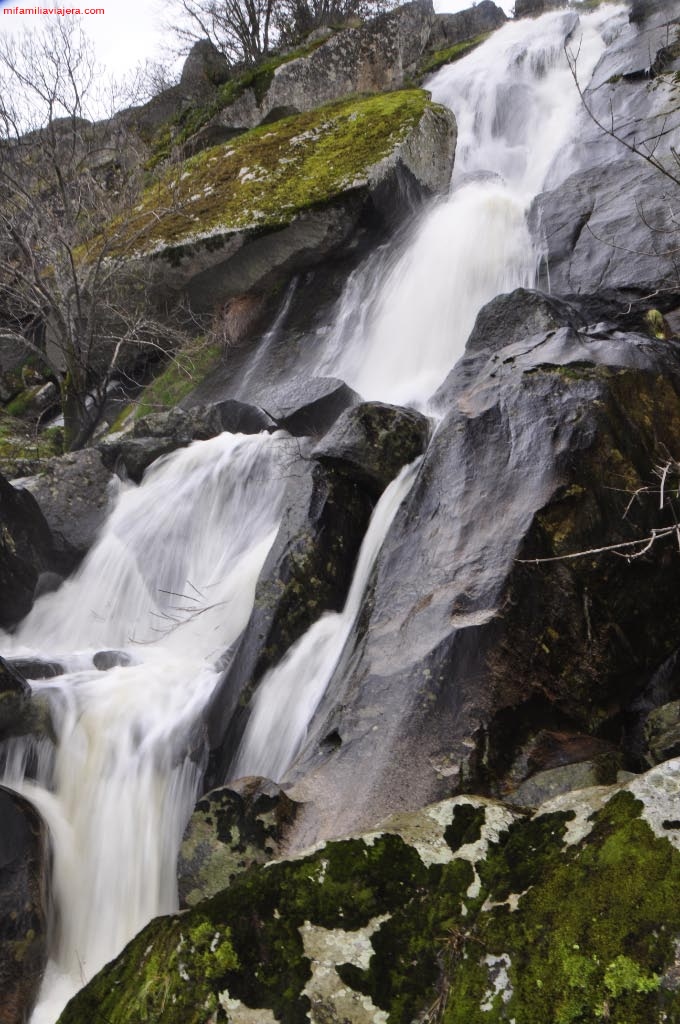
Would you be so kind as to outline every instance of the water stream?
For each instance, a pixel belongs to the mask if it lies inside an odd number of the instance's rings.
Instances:
[[[278,527],[286,476],[280,453],[288,442],[279,435],[251,437],[226,434],[163,458],[151,467],[140,486],[122,485],[102,534],[78,573],[55,593],[43,597],[13,636],[0,635],[2,655],[58,661],[64,671],[55,678],[31,684],[50,704],[54,738],[14,740],[4,745],[4,782],[33,799],[50,826],[55,854],[52,957],[33,1024],[54,1024],[67,998],[152,917],[176,907],[175,863],[182,830],[195,800],[206,755],[199,720],[217,679],[220,658],[243,630],[252,607],[256,580]],[[314,372],[342,377],[366,398],[427,407],[428,398],[458,360],[479,308],[500,292],[533,284],[542,247],[528,232],[526,213],[533,198],[547,183],[552,187],[573,168],[580,109],[563,53],[564,38],[574,29],[580,36],[580,81],[587,81],[604,47],[602,32],[624,18],[610,7],[581,18],[564,11],[505,26],[466,58],[440,72],[428,84],[435,99],[454,109],[460,130],[451,194],[425,212],[406,244],[376,252],[349,280],[331,331],[321,339]],[[417,470],[411,467],[389,487],[374,513],[343,613],[324,615],[267,676],[254,700],[247,729],[235,757],[234,774],[261,773],[281,779],[292,761],[352,630],[375,558]]]
[[[571,145],[583,113],[564,53],[565,41],[571,32],[579,49],[579,78],[587,83],[604,48],[603,27],[610,33],[628,21],[624,8],[606,7],[580,19],[571,11],[552,12],[534,20],[511,21],[465,58],[441,70],[425,84],[435,100],[453,109],[459,129],[454,172],[448,197],[433,206],[417,224],[411,238],[397,250],[387,245],[353,274],[342,298],[333,328],[325,342],[316,371],[344,379],[366,398],[423,407],[461,355],[479,309],[496,295],[535,284],[542,249],[540,239],[530,238],[526,215],[534,197],[545,187],[554,187],[576,167]]]

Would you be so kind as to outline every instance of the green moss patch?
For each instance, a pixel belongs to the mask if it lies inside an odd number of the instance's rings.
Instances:
[[[249,131],[228,143],[208,149],[174,169],[145,191],[135,214],[121,231],[120,247],[145,252],[158,248],[168,248],[201,237],[249,228],[286,226],[298,211],[335,198],[349,190],[365,184],[367,171],[372,165],[388,156],[419,122],[429,102],[427,94],[417,89],[364,98],[346,100]]]
[[[174,407],[196,387],[219,362],[222,355],[222,347],[218,344],[208,344],[205,339],[201,338],[186,346],[171,359],[166,366],[144,390],[138,399],[134,418],[138,419],[149,414]],[[111,430],[119,429],[129,417],[129,408],[125,408]]]
[[[49,428],[37,433],[24,422],[16,417],[3,412],[0,416],[0,472],[11,478],[33,472],[38,468],[41,461],[63,453],[63,430],[59,428]]]
[[[519,818],[472,864],[469,844],[447,862],[425,865],[414,848],[394,833],[332,843],[302,859],[255,868],[237,877],[228,889],[184,915],[159,919],[150,925],[67,1006],[59,1024],[88,1024],[97,1018],[118,1024],[152,1020],[158,1024],[228,1021],[227,1002],[235,1000],[289,1024],[306,1024],[309,1018],[308,984],[316,968],[303,944],[306,924],[336,932],[338,957],[334,968],[341,988],[359,993],[364,1005],[386,1012],[389,1024],[426,1020],[448,1024],[493,1024],[515,1020],[524,1024],[633,1024],[680,1020],[680,998],[672,981],[680,921],[680,854],[667,840],[656,837],[640,815],[642,805],[630,792],[620,791],[591,819],[591,832],[577,844],[565,845],[572,812]],[[472,841],[479,833],[479,808],[474,801],[462,814],[458,803],[441,830]],[[357,960],[346,941],[371,923],[372,956]],[[314,1019],[336,1019],[332,1005],[314,1006]]]

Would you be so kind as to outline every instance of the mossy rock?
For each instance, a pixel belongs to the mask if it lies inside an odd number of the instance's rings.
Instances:
[[[492,1024],[513,1020],[527,1024],[651,1023],[680,1020],[677,953],[680,930],[680,861],[677,822],[668,820],[680,792],[678,764],[671,762],[626,786],[571,794],[543,806],[532,816],[481,798],[459,797],[391,820],[378,832],[327,844],[309,855],[244,872],[228,889],[184,915],[156,919],[66,1007],[59,1024],[85,1024],[99,1016],[114,1024],[151,1020],[160,1024],[186,1024],[223,1021],[304,1024],[308,1021],[399,1024],[425,1019],[451,1024]]]
[[[251,130],[225,144],[208,149],[165,174],[143,193],[136,214],[121,232],[119,247],[144,253],[170,249],[202,238],[207,241],[225,232],[286,226],[300,211],[329,202],[348,192],[367,185],[375,167],[394,153],[417,128],[427,111],[445,127],[444,136],[451,133],[451,114],[430,102],[427,94],[417,89],[364,98],[353,98]]]

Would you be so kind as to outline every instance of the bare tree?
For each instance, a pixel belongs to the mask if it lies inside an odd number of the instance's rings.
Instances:
[[[295,43],[317,28],[338,26],[354,18],[363,20],[375,17],[395,7],[400,0],[277,0],[275,22],[282,43]]]
[[[186,19],[175,28],[181,41],[190,45],[197,40],[207,38],[226,58],[231,66],[253,66],[269,54],[272,41],[273,16],[276,0],[180,0]]]
[[[105,94],[103,79],[79,23],[72,18],[56,20],[38,32],[0,39],[0,337],[19,343],[48,369],[60,388],[66,449],[84,445],[99,419],[109,382],[132,345],[160,345],[169,328],[148,314],[149,304],[139,266],[128,259],[138,239],[130,236],[129,226],[140,188],[140,153],[121,119],[100,120],[105,101],[112,110],[117,97]]]
[[[399,0],[181,0],[185,21],[174,28],[182,43],[190,45],[200,39],[207,38],[226,58],[229,64],[236,67],[249,67],[257,64],[267,56],[273,47],[296,45],[315,28],[341,25],[351,18],[365,19],[373,17],[396,6]]]

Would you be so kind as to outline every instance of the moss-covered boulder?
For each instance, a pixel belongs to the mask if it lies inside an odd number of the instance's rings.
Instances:
[[[49,870],[49,852],[47,830],[40,816],[30,803],[15,793],[0,786],[0,992],[0,1024],[23,1024],[28,1020],[37,996],[47,956],[47,878]]]
[[[414,90],[363,98],[354,98],[257,128],[225,144],[207,150],[171,169],[144,193],[135,216],[126,225],[119,244],[142,257],[156,256],[160,289],[188,289],[195,308],[211,309],[230,299],[315,264],[322,256],[347,244],[361,222],[372,216],[387,222],[403,216],[409,206],[397,200],[405,190],[413,198],[436,194],[448,188],[455,145],[455,123],[450,111],[431,103],[426,93]]]
[[[514,1021],[532,1024],[658,1023],[679,1020],[678,951],[680,940],[680,831],[676,816],[680,785],[680,764],[672,761],[623,787],[602,787],[560,797],[531,814],[480,798],[460,797],[390,820],[376,832],[327,844],[315,852],[238,875],[228,889],[183,915],[156,919],[66,1007],[59,1024],[87,1024],[100,1015],[112,1024],[135,1024],[142,1019],[164,1024],[335,1022],[401,1024],[423,1019],[450,1024],[491,1024]]]
[[[211,791],[199,800],[185,831],[178,860],[178,888],[181,907],[193,906],[227,887],[236,876],[254,864],[264,864],[279,855],[285,837],[295,819],[298,807],[282,790],[269,780],[258,778],[246,778]]]

